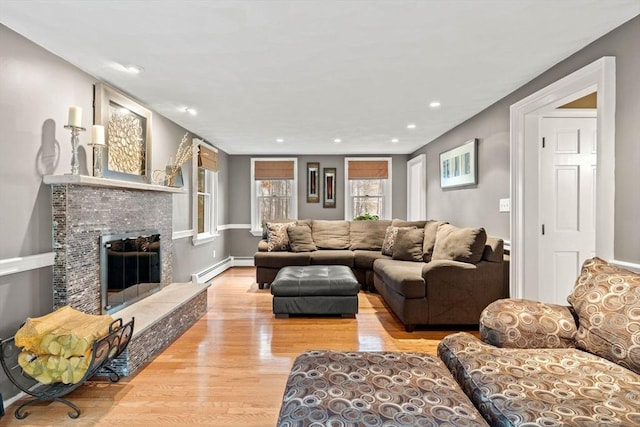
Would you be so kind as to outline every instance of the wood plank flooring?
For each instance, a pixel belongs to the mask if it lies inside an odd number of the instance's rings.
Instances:
[[[115,384],[100,380],[90,381],[68,396],[82,411],[80,418],[73,420],[67,416],[67,407],[57,402],[31,405],[29,417],[17,421],[12,414],[17,404],[12,405],[0,422],[4,426],[184,426],[188,425],[265,427],[275,425],[288,373],[295,357],[302,351],[310,349],[327,349],[349,351],[414,351],[436,354],[437,342],[453,330],[419,329],[412,333],[405,332],[402,325],[385,307],[379,295],[361,292],[359,296],[359,313],[355,319],[335,317],[292,317],[288,319],[275,319],[271,311],[271,297],[269,289],[259,290],[255,280],[255,268],[232,268],[214,279],[208,291],[208,311],[197,323],[133,377],[125,378]]]

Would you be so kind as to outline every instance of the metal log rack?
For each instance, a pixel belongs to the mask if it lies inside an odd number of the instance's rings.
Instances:
[[[61,398],[76,389],[100,370],[107,371],[109,380],[114,383],[119,381],[120,377],[109,365],[112,360],[125,350],[133,334],[134,319],[124,325],[122,319],[115,319],[110,326],[108,335],[94,342],[88,369],[80,381],[74,384],[55,383],[49,384],[43,384],[25,373],[17,362],[21,349],[15,345],[14,337],[0,341],[0,362],[9,380],[21,391],[34,397],[21,404],[14,412],[16,419],[23,419],[30,413],[25,408],[33,403],[45,401],[55,401],[65,404],[74,411],[68,413],[69,417],[74,419],[80,417],[81,411],[77,406],[68,400]]]

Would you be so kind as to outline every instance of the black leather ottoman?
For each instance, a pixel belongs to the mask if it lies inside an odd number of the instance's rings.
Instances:
[[[345,266],[335,265],[313,265],[311,266],[288,266],[281,269],[272,283],[270,289],[273,296],[273,312],[276,317],[287,317],[291,314],[339,314],[345,317],[354,317],[358,310],[358,294],[360,286],[350,268]]]

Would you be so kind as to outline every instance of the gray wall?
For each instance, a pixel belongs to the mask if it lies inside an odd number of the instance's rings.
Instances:
[[[640,264],[640,229],[637,225],[637,213],[640,209],[640,192],[637,187],[640,180],[640,80],[640,56],[638,44],[640,37],[640,17],[636,17],[550,69],[469,120],[463,123],[412,154],[411,158],[424,152],[427,157],[427,173],[428,193],[427,217],[444,219],[459,225],[482,225],[493,235],[509,238],[509,215],[498,212],[498,199],[509,197],[510,164],[509,155],[509,107],[516,102],[604,56],[616,56],[616,149],[615,242],[614,253],[617,260]],[[479,138],[479,181],[476,188],[444,191],[439,188],[438,154],[472,138]]]
[[[336,220],[344,219],[344,158],[352,156],[290,156],[298,158],[298,219],[313,219]],[[229,177],[229,223],[236,224],[251,224],[251,208],[250,181],[251,156],[230,156]],[[335,167],[337,175],[336,198],[336,208],[323,208],[322,201],[318,203],[306,203],[306,162],[319,162],[321,170],[328,167]],[[406,219],[407,196],[406,191],[406,163],[409,157],[405,155],[392,155],[392,218]],[[256,250],[259,238],[252,236],[247,229],[236,229],[231,231],[230,245],[231,255],[238,257],[252,257]],[[388,157],[382,155],[375,157]]]
[[[88,128],[92,123],[93,86],[96,79],[26,39],[0,24],[0,205],[0,234],[4,240],[0,248],[0,260],[52,252],[52,216],[50,187],[41,183],[44,175],[69,173],[71,157],[70,134],[63,126],[67,122],[68,105],[78,105],[83,108],[83,125]],[[53,306],[52,267],[46,267],[25,272],[0,277],[0,338],[10,337],[26,318],[43,315],[51,311]],[[194,247],[189,238],[176,240],[174,244],[173,281],[188,281],[192,272],[197,272],[230,255],[228,240],[224,234],[213,243]],[[152,169],[163,169],[170,156],[174,155],[178,145],[187,130],[154,112],[152,120],[153,149],[152,156]],[[190,207],[187,195],[175,195],[174,200],[174,232],[190,228]],[[220,153],[221,172],[219,177],[220,187],[221,223],[227,220],[227,177],[224,171],[227,167],[228,155]],[[89,131],[80,135],[80,174],[87,174]],[[17,393],[0,369],[0,391],[6,399]],[[189,173],[187,169],[185,176],[187,186]],[[216,248],[216,258],[211,257]]]

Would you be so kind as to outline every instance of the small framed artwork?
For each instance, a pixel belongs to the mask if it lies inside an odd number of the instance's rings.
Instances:
[[[130,181],[151,182],[151,111],[117,90],[103,83],[97,83],[95,89],[95,123],[104,126],[106,135],[107,155],[102,157],[103,177]]]
[[[319,163],[315,162],[307,162],[307,203],[319,203],[320,198],[319,187]]]
[[[440,182],[443,189],[477,185],[477,147],[478,139],[472,139],[457,147],[440,154]]]
[[[336,168],[323,168],[324,191],[323,204],[323,208],[336,208]]]

